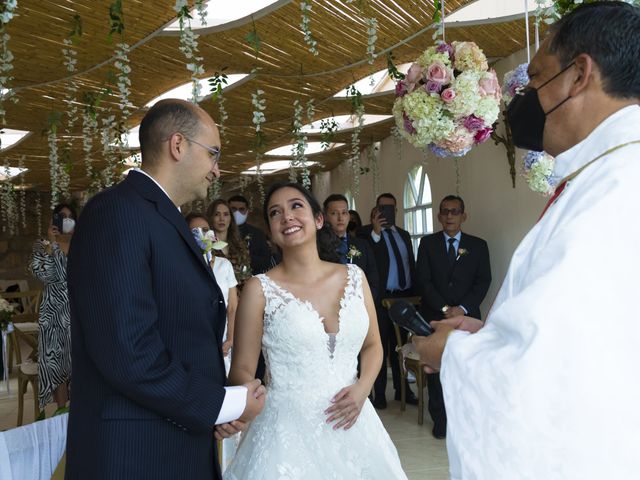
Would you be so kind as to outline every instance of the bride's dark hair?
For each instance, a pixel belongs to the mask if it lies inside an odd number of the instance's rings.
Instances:
[[[314,218],[316,218],[324,213],[319,203],[311,193],[300,184],[292,182],[276,182],[270,187],[265,196],[265,200],[263,206],[263,216],[265,223],[269,229],[268,205],[271,197],[277,191],[283,188],[292,188],[300,192],[310,205]],[[337,263],[339,263],[339,257],[337,250],[340,240],[334,233],[326,222],[321,229],[317,231],[316,238],[316,242],[319,256],[322,260]]]

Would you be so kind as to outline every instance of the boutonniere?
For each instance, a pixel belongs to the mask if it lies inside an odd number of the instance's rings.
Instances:
[[[226,242],[218,240],[213,230],[209,230],[205,232],[202,228],[193,228],[191,231],[197,244],[202,250],[205,255],[209,254],[213,250],[221,250],[225,248],[228,244]]]
[[[346,255],[346,256],[349,261],[349,263],[353,263],[353,259],[362,256],[362,252],[361,252],[353,245],[351,245]]]
[[[456,262],[457,261],[463,256],[465,256],[469,254],[469,252],[468,250],[463,248],[459,248],[458,250],[458,254],[456,258]]]
[[[251,238],[251,234],[247,234],[244,238],[244,239],[248,246],[249,245],[252,237]]]

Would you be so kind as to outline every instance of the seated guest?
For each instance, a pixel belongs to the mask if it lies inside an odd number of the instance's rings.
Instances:
[[[379,282],[378,273],[372,250],[368,243],[364,240],[348,235],[347,228],[351,224],[347,198],[340,194],[331,194],[324,202],[325,222],[329,224],[333,232],[340,240],[337,250],[339,257],[339,261],[344,264],[353,263],[359,266],[364,272],[370,287],[374,301],[377,301],[379,292]]]
[[[249,252],[244,241],[241,236],[231,211],[230,207],[226,201],[222,199],[217,199],[212,202],[207,210],[207,220],[215,232],[217,238],[222,241],[228,244],[225,248],[216,252],[216,256],[223,256],[232,262],[235,275],[238,281],[238,288],[241,290],[244,283],[252,275]]]
[[[39,311],[38,362],[38,399],[40,411],[44,413],[44,407],[54,399],[58,407],[56,414],[65,412],[69,394],[68,388],[71,374],[71,338],[69,304],[67,285],[67,256],[77,217],[74,208],[67,204],[58,204],[53,211],[53,216],[47,232],[47,238],[35,241],[29,265],[30,273],[44,284],[42,300]]]
[[[241,195],[236,195],[229,198],[228,203],[235,221],[239,229],[241,237],[246,241],[251,260],[251,268],[253,275],[263,273],[272,267],[272,258],[271,251],[267,243],[266,237],[262,230],[251,225],[247,221],[250,211],[247,199]]]

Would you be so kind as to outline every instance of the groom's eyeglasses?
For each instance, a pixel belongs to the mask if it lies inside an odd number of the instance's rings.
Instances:
[[[203,144],[199,142],[189,138],[185,136],[185,139],[190,142],[194,143],[199,146],[207,150],[212,161],[214,166],[218,164],[220,159],[221,151],[219,147],[210,147]]]

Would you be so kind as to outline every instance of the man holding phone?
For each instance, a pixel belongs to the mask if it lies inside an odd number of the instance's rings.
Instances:
[[[390,193],[383,193],[376,199],[376,207],[372,213],[371,224],[363,227],[362,236],[370,241],[374,252],[380,280],[381,299],[388,298],[406,297],[415,294],[413,289],[415,274],[415,258],[409,233],[396,225],[395,219],[397,210],[395,197]],[[391,365],[393,382],[395,393],[395,400],[400,400],[400,391],[401,383],[399,363],[396,353],[397,342],[392,323],[386,310],[378,304],[378,323],[384,351],[384,359],[388,357]],[[373,406],[379,409],[383,409],[387,406],[385,394],[387,379],[387,364],[385,360],[374,385],[374,395]],[[417,399],[407,385],[406,403],[417,405]],[[403,330],[402,334],[407,335]]]

